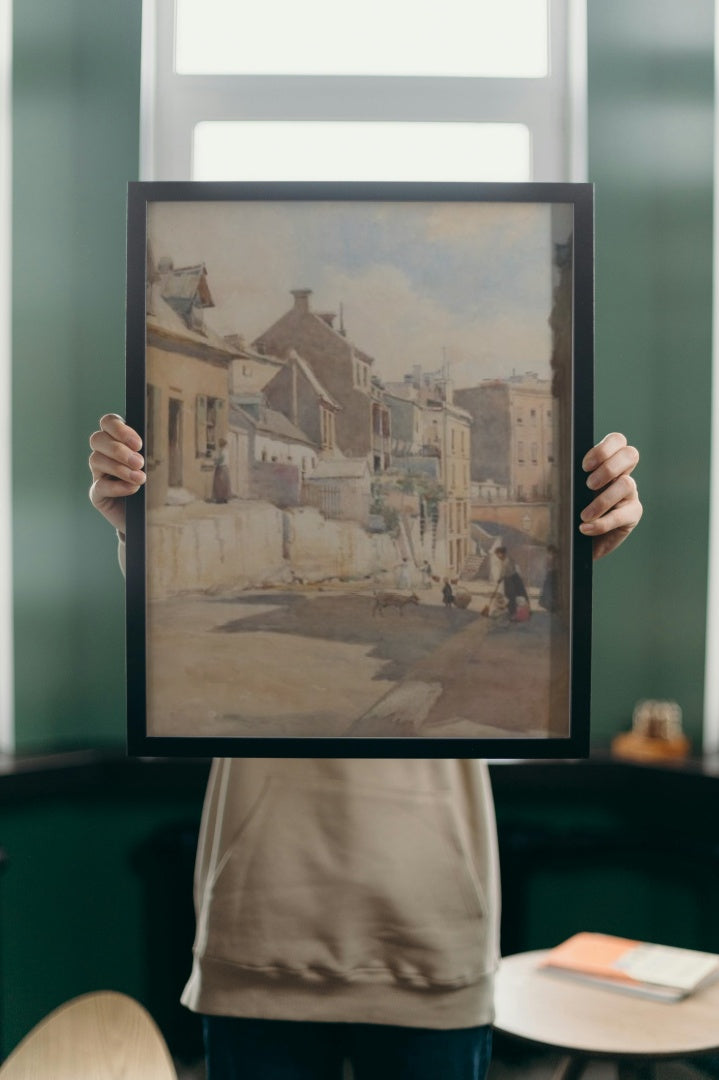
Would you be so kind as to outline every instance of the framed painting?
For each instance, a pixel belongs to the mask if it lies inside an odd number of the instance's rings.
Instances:
[[[575,527],[587,496],[580,460],[592,443],[593,315],[593,197],[589,184],[266,184],[262,183],[132,183],[129,194],[127,357],[127,420],[143,436],[148,484],[127,503],[128,748],[132,754],[212,756],[505,757],[580,757],[588,752],[592,544]]]

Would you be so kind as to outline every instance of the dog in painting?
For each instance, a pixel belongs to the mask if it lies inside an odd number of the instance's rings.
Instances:
[[[382,615],[384,608],[395,608],[399,610],[400,614],[404,614],[404,608],[410,604],[419,605],[419,597],[414,593],[408,596],[394,592],[386,591],[374,593],[374,605],[372,611],[373,615],[377,613]]]

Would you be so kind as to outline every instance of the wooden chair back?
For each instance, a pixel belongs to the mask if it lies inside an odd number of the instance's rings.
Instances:
[[[138,1002],[120,992],[101,991],[84,995],[67,1002],[52,1012],[25,1037],[0,1067],[0,1080],[177,1080],[177,1074],[162,1034],[150,1015]]]

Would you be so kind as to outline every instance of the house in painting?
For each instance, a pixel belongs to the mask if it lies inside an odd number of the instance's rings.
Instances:
[[[552,394],[551,381],[530,373],[505,379],[484,380],[478,387],[456,391],[455,400],[472,415],[473,423],[471,470],[472,481],[481,492],[492,486],[507,493],[509,500],[528,502],[546,501],[551,498],[556,485],[555,473],[556,401]]]
[[[270,381],[284,366],[279,358],[261,354],[249,347],[243,335],[235,333],[224,336],[224,340],[235,356],[230,368],[230,393],[238,395],[256,393],[262,391]]]
[[[303,358],[321,385],[339,406],[335,419],[337,448],[348,458],[366,458],[373,473],[382,473],[391,465],[391,432],[390,415],[381,389],[372,373],[374,360],[349,341],[342,326],[338,329],[334,326],[335,314],[313,312],[310,302],[312,289],[294,289],[294,306],[256,339],[253,345],[258,352],[286,359],[293,350]]]
[[[397,465],[397,458],[405,458],[420,455],[422,451],[423,425],[423,412],[422,407],[414,397],[392,392],[386,389],[385,398],[391,417],[392,447],[393,459]]]
[[[148,304],[146,320],[146,428],[145,451],[148,474],[153,482],[148,487],[148,506],[162,505],[181,492],[183,498],[209,499],[211,493],[215,457],[219,449],[219,439],[227,435],[229,370],[235,354],[225,341],[206,326],[203,312],[213,306],[205,265],[199,264],[175,269],[171,259],[165,258],[148,270]]]
[[[364,526],[369,524],[372,495],[371,486],[371,475],[366,458],[350,458],[332,457],[319,461],[313,473],[304,484],[302,502],[319,510],[328,518],[354,521]]]
[[[273,408],[282,413],[297,427],[302,430],[319,449],[322,457],[339,456],[336,431],[336,419],[342,407],[323,386],[308,363],[292,348],[285,362],[266,385],[264,391],[268,404]]]
[[[416,367],[399,382],[387,384],[386,393],[392,417],[392,427],[394,439],[395,466],[408,476],[419,477],[435,484],[435,498],[420,504],[421,513],[429,515],[435,549],[431,553],[433,562],[440,562],[451,575],[459,574],[473,548],[470,532],[470,464],[472,416],[455,401],[452,384],[444,370],[427,373]],[[423,519],[422,532],[424,537],[428,522]],[[444,550],[440,556],[436,550],[439,543]]]
[[[454,403],[450,386],[446,385],[440,392],[426,398],[424,410],[424,452],[437,455],[440,463],[440,482],[444,492],[444,533],[446,540],[447,569],[452,575],[461,573],[472,548],[470,537],[470,447],[471,417],[469,413]]]
[[[230,405],[229,416],[230,439],[237,436],[246,438],[249,466],[249,495],[253,498],[274,503],[280,506],[291,506],[300,504],[303,480],[316,468],[318,460],[318,447],[282,413],[269,407],[263,394],[245,395],[233,395]]]

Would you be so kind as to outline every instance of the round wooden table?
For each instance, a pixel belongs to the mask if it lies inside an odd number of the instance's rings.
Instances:
[[[719,981],[678,1002],[660,1002],[588,984],[550,973],[539,966],[547,951],[535,951],[508,956],[502,960],[496,982],[496,1031],[566,1054],[552,1080],[569,1080],[578,1077],[592,1058],[611,1058],[617,1063],[620,1077],[651,1076],[653,1060],[683,1057],[714,1051],[719,1047]]]

